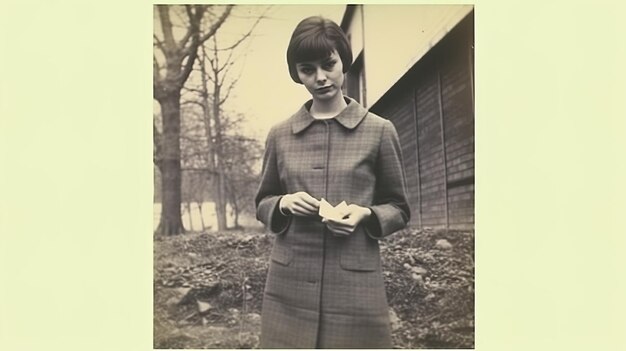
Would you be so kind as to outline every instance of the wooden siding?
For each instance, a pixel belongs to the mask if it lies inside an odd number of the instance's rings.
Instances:
[[[461,228],[474,224],[474,121],[470,67],[468,61],[469,55],[455,55],[444,61],[440,70],[442,90],[443,114],[445,118],[444,126],[446,138],[446,159],[447,175],[449,228]],[[467,45],[462,45],[460,52],[467,52]]]
[[[417,148],[417,140],[415,137],[416,126],[415,122],[413,104],[413,97],[410,90],[397,98],[398,103],[388,110],[385,117],[391,120],[394,124],[398,133],[402,149],[405,173],[407,181],[407,185],[409,189],[417,189],[419,185],[419,176]],[[419,192],[415,191],[409,191],[409,201],[415,207],[415,204],[419,204]],[[420,219],[419,208],[412,208],[412,224],[420,225]]]
[[[412,211],[411,224],[423,227],[461,229],[474,228],[474,143],[473,76],[473,11],[426,55],[371,108],[373,112],[390,119],[397,128],[402,146]]]

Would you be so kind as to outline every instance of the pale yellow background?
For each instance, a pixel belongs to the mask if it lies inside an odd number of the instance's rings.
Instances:
[[[151,61],[152,8],[149,2],[5,1],[0,6],[0,350],[148,350],[152,348],[152,266]],[[625,164],[626,90],[624,7],[617,1],[584,2],[564,1],[476,1],[476,263],[477,279],[476,340],[477,350],[626,350],[626,259],[626,168]]]

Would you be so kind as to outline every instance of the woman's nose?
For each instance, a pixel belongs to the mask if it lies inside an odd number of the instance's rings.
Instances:
[[[316,74],[316,80],[319,82],[325,82],[326,80],[326,75],[323,69],[321,67],[317,69]]]

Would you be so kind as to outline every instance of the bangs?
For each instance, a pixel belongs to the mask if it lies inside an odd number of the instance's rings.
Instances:
[[[304,62],[321,60],[329,57],[336,48],[335,43],[324,35],[320,35],[318,36],[309,36],[304,38],[294,49],[293,55],[294,63],[299,63]]]

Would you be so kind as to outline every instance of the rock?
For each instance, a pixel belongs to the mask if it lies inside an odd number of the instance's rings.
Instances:
[[[402,327],[402,323],[401,319],[400,319],[392,308],[390,308],[389,311],[389,315],[392,331],[394,331],[394,332],[398,330]]]
[[[170,308],[178,304],[179,303],[179,299],[175,297],[170,297],[166,302],[166,306],[170,307]]]
[[[413,267],[408,263],[404,263],[403,267],[409,270],[411,270]]]
[[[173,289],[167,289],[170,296],[166,303],[167,306],[171,307],[175,305],[179,305],[183,303],[188,297],[191,290],[191,288],[177,288]]]
[[[199,310],[200,314],[206,314],[212,307],[212,305],[206,302],[198,300],[197,302],[198,308],[198,312]]]
[[[411,276],[420,286],[423,285],[423,280],[422,276],[415,273],[412,273]]]
[[[447,240],[443,239],[441,239],[437,241],[435,245],[436,248],[444,250],[448,250],[452,249],[452,244],[450,244]]]
[[[247,315],[247,317],[250,322],[255,322],[253,323],[260,322],[261,318],[261,316],[259,314],[255,313],[251,313]]]
[[[434,293],[430,293],[423,299],[426,301],[430,301],[435,298],[435,294]]]
[[[417,274],[418,274],[422,275],[427,273],[427,270],[421,267],[411,267],[411,271]]]

